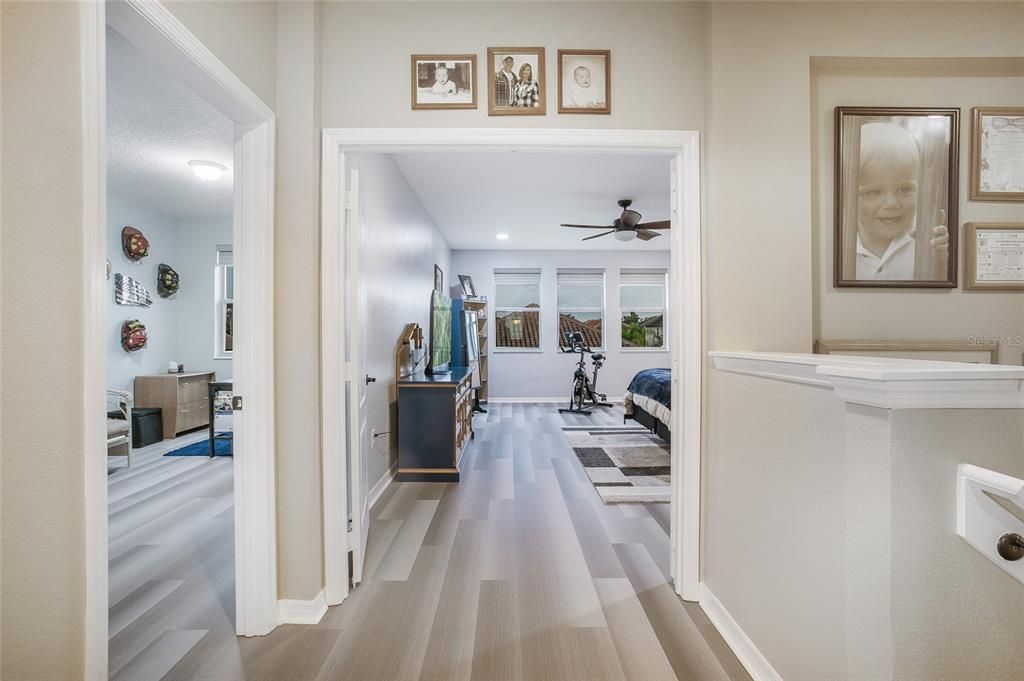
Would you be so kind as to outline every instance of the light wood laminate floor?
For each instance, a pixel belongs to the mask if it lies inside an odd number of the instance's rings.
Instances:
[[[242,639],[233,636],[233,574],[230,460],[141,458],[131,471],[111,475],[111,679],[382,680],[573,680],[750,679],[698,606],[680,601],[668,581],[668,505],[603,505],[560,430],[563,425],[620,425],[622,409],[596,410],[591,417],[558,415],[555,405],[492,404],[487,415],[476,416],[477,437],[467,452],[461,484],[393,483],[373,511],[364,582],[316,626],[283,625],[267,637]]]

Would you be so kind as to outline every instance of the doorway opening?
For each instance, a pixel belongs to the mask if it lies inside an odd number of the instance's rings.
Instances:
[[[157,544],[172,544],[186,527],[227,528],[228,541],[215,552],[221,565],[234,558],[208,605],[220,609],[227,633],[261,636],[277,626],[273,405],[273,113],[160,3],[86,3],[82,7],[84,178],[84,248],[89,266],[82,297],[85,321],[86,483],[86,677],[103,679],[120,659],[109,659],[108,640],[147,620],[148,605],[187,592],[187,578],[161,578],[134,588],[130,578],[122,582],[110,560],[126,562]],[[175,229],[164,229],[158,216],[136,212],[140,205],[107,196],[107,62],[108,30],[113,49],[135,50],[206,104],[209,115],[220,116],[226,139],[218,139],[213,153],[175,160],[171,146],[156,144],[135,161],[156,172],[167,162],[193,179],[220,167],[233,173],[233,188],[214,197],[213,205],[229,205],[226,218],[199,211],[210,193],[187,200],[200,222],[171,215]],[[202,484],[193,479],[146,486],[180,459],[157,450],[179,449],[208,438],[210,422],[216,434],[231,431],[233,448],[245,457],[214,457],[216,501],[180,505],[175,523],[163,512],[124,533],[120,531],[146,514],[158,514],[158,489]],[[188,301],[193,293],[211,328],[195,333],[197,360],[187,342],[153,352],[176,337],[173,321],[152,317],[152,340],[142,316],[171,312]],[[135,384],[143,374],[176,384],[164,396],[176,414],[164,422],[164,411],[134,414],[136,400],[150,388]],[[244,411],[234,411],[230,418],[202,412],[227,400],[209,391],[230,366],[233,396],[245,395]],[[112,452],[106,412],[140,436],[185,435],[184,441],[164,440],[135,450],[127,467],[133,432],[123,432]],[[188,643],[171,631],[162,636],[157,622],[137,633],[176,645]],[[120,306],[115,299],[115,289],[137,300],[153,299],[149,306]],[[111,169],[111,191],[147,193],[138,187],[133,190]],[[121,111],[112,101],[111,129],[117,128]],[[168,373],[171,360],[184,365],[185,373]],[[189,271],[194,247],[201,271]],[[108,513],[124,506],[124,515],[108,522]],[[214,165],[189,167],[188,160],[212,161]],[[225,437],[214,438],[215,450],[228,444]],[[116,613],[109,608],[113,595],[120,606]],[[152,115],[156,120],[168,113],[157,108]],[[154,543],[127,546],[140,538]],[[119,154],[111,150],[111,164],[118,163]],[[134,517],[127,506],[140,503]],[[105,278],[110,254],[111,280]],[[157,400],[151,391],[143,401]],[[141,501],[151,492],[151,505]],[[148,310],[130,315],[128,309]]]
[[[373,372],[396,373],[398,360],[388,369],[379,362],[366,373],[355,323],[377,318],[372,302],[375,293],[360,288],[359,267],[372,268],[375,260],[358,238],[369,187],[364,165],[367,159],[387,153],[407,185],[421,184],[421,209],[449,225],[461,211],[477,221],[464,227],[489,242],[516,234],[514,225],[500,231],[490,219],[503,203],[495,201],[488,212],[464,211],[476,192],[461,193],[457,175],[428,172],[438,164],[429,155],[460,155],[459,162],[447,167],[465,169],[489,153],[568,154],[599,161],[602,154],[660,158],[664,163],[664,216],[655,208],[650,217],[669,220],[662,266],[649,262],[594,264],[577,257],[561,264],[539,263],[538,248],[507,252],[491,262],[468,247],[449,249],[448,271],[442,267],[440,292],[458,297],[456,275],[469,275],[485,289],[489,304],[480,352],[487,352],[489,366],[472,379],[477,391],[487,383],[489,413],[474,418],[492,420],[537,418],[538,399],[567,401],[572,370],[568,362],[561,372],[540,371],[535,384],[561,378],[566,387],[508,395],[509,402],[499,404],[495,376],[517,374],[516,359],[528,363],[547,350],[557,363],[554,347],[565,325],[582,328],[626,358],[635,344],[667,344],[666,358],[656,364],[672,372],[668,387],[673,406],[665,424],[672,433],[670,511],[663,520],[672,538],[664,546],[674,590],[688,600],[698,600],[699,500],[700,272],[699,177],[696,133],[527,130],[327,130],[324,138],[322,300],[326,581],[328,603],[340,603],[366,570],[368,510],[386,488],[392,461],[375,449],[376,435],[402,438],[399,390],[387,390],[388,430],[382,432],[359,415],[381,380]],[[619,425],[622,407],[594,407],[602,416],[564,415],[561,424],[577,429],[578,449],[610,440],[599,431]],[[403,236],[401,218],[396,215],[392,225],[373,224],[373,230],[392,240],[392,250],[420,253],[419,261],[408,265],[422,271],[424,257],[444,258]],[[542,203],[544,198],[527,190],[517,195],[513,172],[504,195],[508,202]],[[536,227],[553,228],[563,236],[572,230],[557,225],[585,220],[562,215],[539,221]],[[604,384],[614,399],[623,379],[602,368]],[[395,276],[393,292],[416,298],[407,276]],[[397,338],[374,337],[362,344],[395,348]],[[613,219],[618,213],[617,196],[601,192]],[[596,490],[601,484],[599,472],[583,479]],[[616,358],[617,370],[629,374],[628,361]],[[652,295],[660,271],[663,298]],[[422,273],[429,287],[438,274]],[[507,156],[506,170],[516,165],[516,157]],[[557,414],[556,404],[548,403],[542,409]],[[645,431],[632,422],[635,432],[626,435],[639,436]],[[529,330],[531,321],[538,327],[536,340]],[[515,347],[524,339],[535,347]],[[598,290],[605,300],[595,303]],[[615,321],[606,315],[614,307]]]

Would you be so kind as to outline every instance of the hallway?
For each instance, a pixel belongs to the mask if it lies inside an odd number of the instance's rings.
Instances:
[[[380,680],[521,679],[539,680],[608,679],[749,679],[698,606],[680,601],[668,583],[668,505],[602,505],[560,429],[566,425],[621,426],[621,407],[590,417],[560,416],[553,405],[493,404],[487,416],[477,416],[477,436],[467,455],[460,484],[394,483],[374,510],[363,584],[316,626],[284,625],[264,638],[236,639],[217,629],[202,639],[162,678],[169,679],[325,679]]]

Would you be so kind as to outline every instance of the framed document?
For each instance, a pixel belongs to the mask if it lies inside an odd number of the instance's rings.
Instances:
[[[957,231],[959,140],[959,108],[909,108],[835,107],[835,187],[834,286],[839,287],[910,288],[953,288],[957,287]]]
[[[965,289],[1007,291],[1024,291],[1024,223],[965,223],[965,256],[966,272]]]
[[[977,107],[972,109],[972,119],[970,200],[981,201],[1024,202],[1024,108],[1002,107]]]

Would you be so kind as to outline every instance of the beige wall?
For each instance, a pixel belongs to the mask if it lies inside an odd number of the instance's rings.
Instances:
[[[933,339],[967,341],[972,337],[1002,338],[1000,363],[1021,365],[1024,348],[1024,294],[1011,292],[968,291],[962,288],[930,290],[889,290],[835,289],[832,284],[834,185],[833,110],[837,105],[869,105],[959,107],[961,111],[959,194],[959,226],[967,222],[1024,222],[1024,203],[969,202],[970,114],[972,106],[1019,106],[1024,104],[1024,60],[1014,60],[1008,64],[987,59],[965,58],[950,61],[918,60],[869,60],[847,59],[814,64],[812,79],[812,137],[815,262],[815,339]],[[961,255],[960,283],[965,282],[965,258]]]
[[[275,375],[278,518],[278,578],[280,599],[313,599],[323,587],[321,503],[319,314],[320,276],[319,186],[320,164],[320,6],[306,2],[280,3],[277,14],[277,173],[275,255]]]
[[[892,617],[894,678],[908,681],[1019,680],[1024,663],[1024,587],[956,535],[955,481],[958,463],[972,464],[1024,479],[1024,410],[1001,410],[922,410],[893,412],[892,485]]]
[[[277,99],[277,2],[260,0],[162,0],[162,4],[180,21],[266,104],[274,110]],[[293,4],[289,1],[280,4]]]
[[[324,67],[323,122],[325,127],[443,126],[652,128],[657,129],[700,129],[703,122],[703,72],[701,42],[701,5],[694,3],[611,2],[607,3],[467,3],[402,2],[331,3],[324,6]],[[486,97],[486,48],[509,45],[546,47],[547,116],[488,117]],[[479,109],[448,111],[412,111],[410,107],[410,55],[416,53],[477,53]],[[612,48],[613,102],[610,116],[558,115],[555,82],[557,78],[556,50],[560,48]]]
[[[83,625],[85,598],[82,329],[83,246],[82,241],[82,138],[80,126],[80,30],[78,6],[70,3],[3,2],[0,6],[3,109],[0,142],[2,150],[2,346],[0,350],[2,429],[2,460],[0,478],[2,501],[2,591],[0,674],[4,679],[79,679],[84,665]],[[46,279],[45,304],[40,304],[39,276]]]

